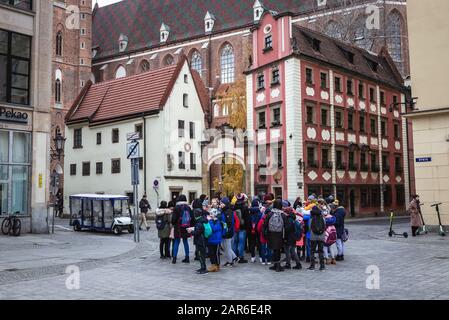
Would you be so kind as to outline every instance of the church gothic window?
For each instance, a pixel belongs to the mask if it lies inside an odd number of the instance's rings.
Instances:
[[[196,70],[201,76],[202,74],[202,58],[199,52],[197,51],[195,51],[192,56],[191,61],[191,65],[192,69]]]
[[[223,84],[232,83],[235,81],[235,57],[233,48],[230,44],[226,44],[223,49],[222,49],[220,58],[221,74],[221,81]]]

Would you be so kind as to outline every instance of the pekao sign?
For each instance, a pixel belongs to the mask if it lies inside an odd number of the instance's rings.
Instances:
[[[0,121],[12,122],[17,123],[27,124],[28,123],[29,115],[28,113],[15,110],[12,108],[0,107]]]

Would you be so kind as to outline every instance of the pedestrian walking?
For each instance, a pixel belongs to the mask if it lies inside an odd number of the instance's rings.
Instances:
[[[423,226],[423,222],[419,211],[420,210],[420,206],[419,195],[413,195],[408,207],[408,211],[410,215],[411,221],[412,236],[416,238],[416,233],[419,229],[419,228]]]
[[[146,216],[149,211],[150,209],[151,211],[151,207],[147,199],[147,197],[145,193],[139,203],[140,213],[140,219],[139,230],[141,230],[142,224],[144,224],[146,228],[147,232],[148,231],[150,230],[150,226],[147,223]]]

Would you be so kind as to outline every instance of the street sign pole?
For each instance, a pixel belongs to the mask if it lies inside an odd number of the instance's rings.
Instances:
[[[138,204],[139,206],[138,199],[139,171],[139,162],[140,152],[138,138],[140,136],[134,133],[128,134],[128,140],[132,142],[127,144],[127,158],[131,160],[131,184],[133,185],[134,205],[134,240],[136,243],[140,242],[140,233],[138,219]]]

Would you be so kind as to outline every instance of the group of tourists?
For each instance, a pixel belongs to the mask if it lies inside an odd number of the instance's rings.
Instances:
[[[181,263],[190,263],[188,239],[192,237],[195,248],[195,260],[199,261],[201,267],[197,271],[198,275],[220,271],[221,266],[229,267],[250,262],[244,257],[248,252],[252,263],[258,262],[264,265],[271,265],[269,269],[279,272],[289,269],[302,270],[301,260],[310,263],[309,270],[314,270],[317,262],[321,271],[326,269],[326,265],[332,265],[344,260],[344,244],[348,237],[348,232],[344,224],[346,211],[332,195],[326,198],[312,194],[303,202],[299,197],[292,205],[289,201],[275,198],[273,194],[255,196],[251,201],[242,192],[231,199],[227,197],[209,199],[205,194],[191,203],[188,203],[185,195],[180,195],[176,201],[167,202],[162,201],[156,212],[156,226],[160,240],[160,259],[170,259],[174,265],[177,261],[179,246],[182,240],[185,256]],[[210,261],[209,268],[205,265],[208,257]]]

